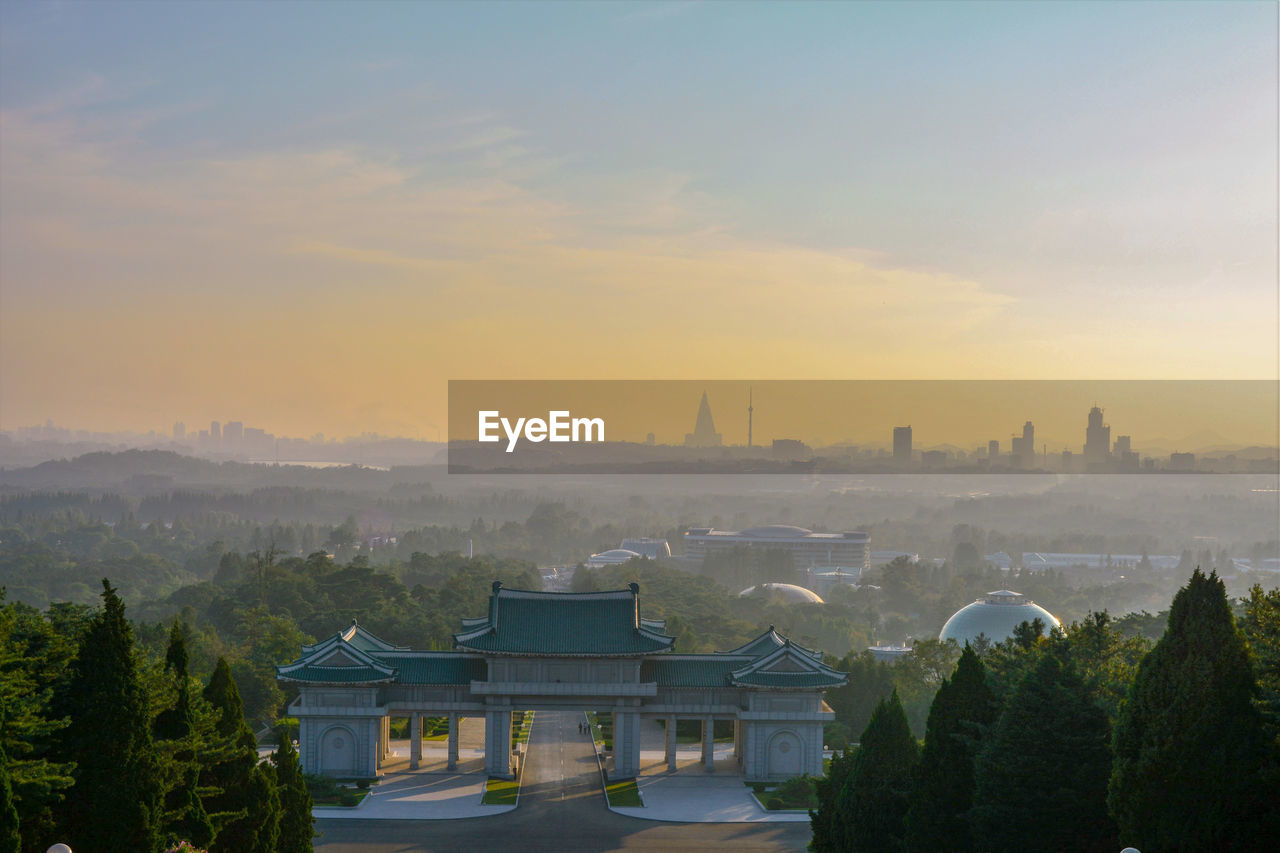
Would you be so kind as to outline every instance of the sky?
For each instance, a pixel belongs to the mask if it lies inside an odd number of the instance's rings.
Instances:
[[[1196,379],[1277,378],[1277,4],[1273,3],[597,3],[26,3],[0,2],[0,430],[44,422],[91,429],[167,430],[174,421],[240,420],[285,435],[388,433],[432,439],[446,422],[447,380],[551,378],[712,379]]]

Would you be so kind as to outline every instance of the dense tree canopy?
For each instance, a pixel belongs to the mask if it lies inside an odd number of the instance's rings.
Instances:
[[[934,698],[927,723],[926,735],[905,821],[907,850],[926,852],[945,849],[957,853],[975,849],[969,827],[968,816],[973,803],[974,759],[987,729],[995,720],[999,710],[993,694],[987,685],[985,668],[976,653],[966,644],[953,675],[941,685]]]
[[[1117,849],[1115,827],[1107,813],[1106,794],[1110,768],[1110,724],[1082,680],[1053,654],[1044,654],[1012,694],[978,756],[974,769],[973,834],[977,849],[999,853],[1016,853],[1024,850],[1107,853]]]
[[[94,616],[83,636],[59,710],[71,719],[63,734],[63,755],[76,763],[75,782],[63,805],[70,846],[91,850],[128,849],[148,853],[159,849],[162,810],[161,795],[149,703],[139,676],[131,626],[116,590],[103,580],[103,609]]]
[[[1166,633],[1139,665],[1116,725],[1114,741],[1115,758],[1109,801],[1124,843],[1150,850],[1178,849],[1255,850],[1258,838],[1274,838],[1280,832],[1273,741],[1267,735],[1255,698],[1257,691],[1252,660],[1232,615],[1220,578],[1194,571],[1188,584],[1174,597]]]
[[[836,800],[837,823],[843,833],[845,850],[855,853],[886,853],[904,849],[905,819],[914,771],[919,759],[919,747],[910,730],[904,710],[895,691],[878,705],[860,739],[849,777]]]

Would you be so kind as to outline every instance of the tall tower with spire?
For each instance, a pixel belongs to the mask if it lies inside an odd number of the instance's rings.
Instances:
[[[1083,451],[1086,466],[1100,467],[1106,465],[1110,457],[1110,426],[1103,423],[1103,411],[1095,404],[1089,412],[1086,433],[1086,440]]]
[[[753,427],[753,389],[749,387],[748,423],[748,438],[747,447],[749,448],[753,447],[753,435],[752,431]]]
[[[716,432],[709,404],[707,393],[704,390],[699,407],[694,432],[686,435],[685,440],[685,446],[704,448],[722,446],[722,435]]]

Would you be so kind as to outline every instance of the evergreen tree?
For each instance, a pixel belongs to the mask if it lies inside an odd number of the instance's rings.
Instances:
[[[851,734],[860,732],[866,727],[876,706],[891,693],[895,685],[890,665],[876,660],[870,652],[864,651],[857,654],[850,652],[835,667],[847,673],[847,683],[828,691],[824,697],[836,715],[835,721],[844,725]]]
[[[837,800],[848,779],[854,763],[854,751],[849,749],[833,754],[827,775],[815,782],[815,793],[819,806],[810,812],[812,834],[809,849],[818,853],[838,853],[844,849],[845,833],[837,811]]]
[[[1255,666],[1260,697],[1260,702],[1269,739],[1280,743],[1280,589],[1274,589],[1264,592],[1260,585],[1254,585],[1246,602],[1245,616],[1242,625]]]
[[[19,817],[14,801],[8,770],[8,760],[3,748],[3,742],[0,740],[0,853],[18,853],[21,845],[21,838],[19,828]],[[4,725],[0,717],[0,728]]]
[[[927,724],[926,736],[906,818],[906,845],[909,850],[928,851],[947,850],[957,853],[973,849],[967,815],[973,804],[974,760],[981,736],[997,718],[998,706],[986,682],[985,666],[967,642],[954,675],[942,684],[932,703]]]
[[[175,843],[185,840],[200,848],[206,848],[214,839],[214,829],[198,793],[199,776],[201,768],[199,761],[199,746],[190,694],[190,680],[185,635],[176,620],[172,627],[165,660],[165,671],[172,677],[176,691],[175,705],[158,714],[154,727],[156,737],[160,744],[169,747],[170,789],[165,793],[162,831],[168,843]]]
[[[975,847],[988,851],[1113,851],[1118,848],[1115,827],[1107,813],[1106,794],[1111,763],[1109,722],[1080,677],[1053,654],[1045,654],[1015,689],[978,756],[975,766],[974,808],[971,814]]]
[[[256,764],[251,773],[247,792],[248,796],[246,826],[252,828],[252,846],[233,848],[242,853],[276,853],[280,836],[281,804],[272,770],[264,764]],[[241,837],[247,841],[249,837],[247,830]],[[224,844],[220,849],[227,850],[234,849]]]
[[[1214,573],[1206,577],[1198,568],[1173,600],[1165,635],[1141,662],[1117,722],[1114,741],[1115,761],[1108,800],[1124,842],[1144,850],[1251,850],[1280,835],[1280,809],[1277,805],[1273,746],[1265,732],[1261,715],[1253,702],[1257,689],[1252,664],[1242,636],[1236,627],[1221,580]]]
[[[73,784],[74,763],[59,761],[59,738],[67,722],[54,716],[51,704],[55,686],[64,687],[76,648],[75,632],[60,633],[46,616],[23,604],[4,603],[4,589],[0,586],[0,717],[0,745],[24,849],[45,851],[54,835],[55,819],[60,811],[64,791]]]
[[[849,778],[837,798],[837,822],[844,835],[844,849],[856,853],[887,853],[904,849],[904,821],[914,769],[919,759],[919,746],[911,732],[905,712],[895,689],[888,700],[880,701],[861,737]]]
[[[203,804],[218,829],[210,853],[253,853],[268,836],[274,842],[275,827],[278,823],[278,801],[270,778],[257,772],[258,762],[256,741],[245,720],[239,693],[226,659],[219,658],[209,683],[203,692],[204,698],[212,705],[216,715],[216,735],[222,741],[223,753],[201,775],[201,786],[217,790]],[[264,790],[277,805],[264,813]]]
[[[279,839],[277,850],[281,853],[312,853],[314,833],[312,811],[312,799],[300,766],[298,752],[294,749],[288,729],[281,726],[279,748],[273,756],[276,786],[280,802]]]
[[[63,737],[66,755],[76,761],[75,783],[69,793],[59,822],[72,848],[93,851],[129,850],[135,853],[151,853],[160,847],[161,794],[147,698],[141,684],[134,654],[132,627],[124,614],[124,605],[107,580],[103,579],[103,609],[93,619],[82,637],[66,694],[66,705],[71,719]]]

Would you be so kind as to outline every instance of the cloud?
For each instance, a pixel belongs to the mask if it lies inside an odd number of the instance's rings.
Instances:
[[[1079,353],[1108,353],[1097,366],[1166,364],[1173,344],[1139,330],[1140,351],[1092,328],[1029,327],[1035,308],[970,277],[891,265],[871,247],[827,249],[742,235],[692,174],[649,169],[586,178],[512,143],[524,136],[494,113],[472,112],[434,121],[443,130],[417,150],[385,151],[356,146],[299,146],[210,157],[191,150],[158,152],[123,143],[98,121],[90,128],[69,109],[0,112],[0,276],[6,310],[0,318],[0,373],[6,422],[92,419],[65,408],[84,402],[119,424],[133,413],[226,400],[271,429],[298,434],[386,429],[381,423],[355,423],[362,406],[395,424],[442,421],[446,379],[469,377],[641,377],[1058,376],[1083,362]],[[1260,344],[1244,336],[1230,354],[1244,360]],[[119,122],[120,137],[135,140],[127,114]],[[127,386],[101,392],[112,377],[129,377]],[[1188,350],[1177,362],[1180,371],[1198,358]],[[531,161],[545,171],[528,181]],[[1075,316],[1045,318],[1069,325]],[[1048,342],[1071,340],[1067,351]]]

